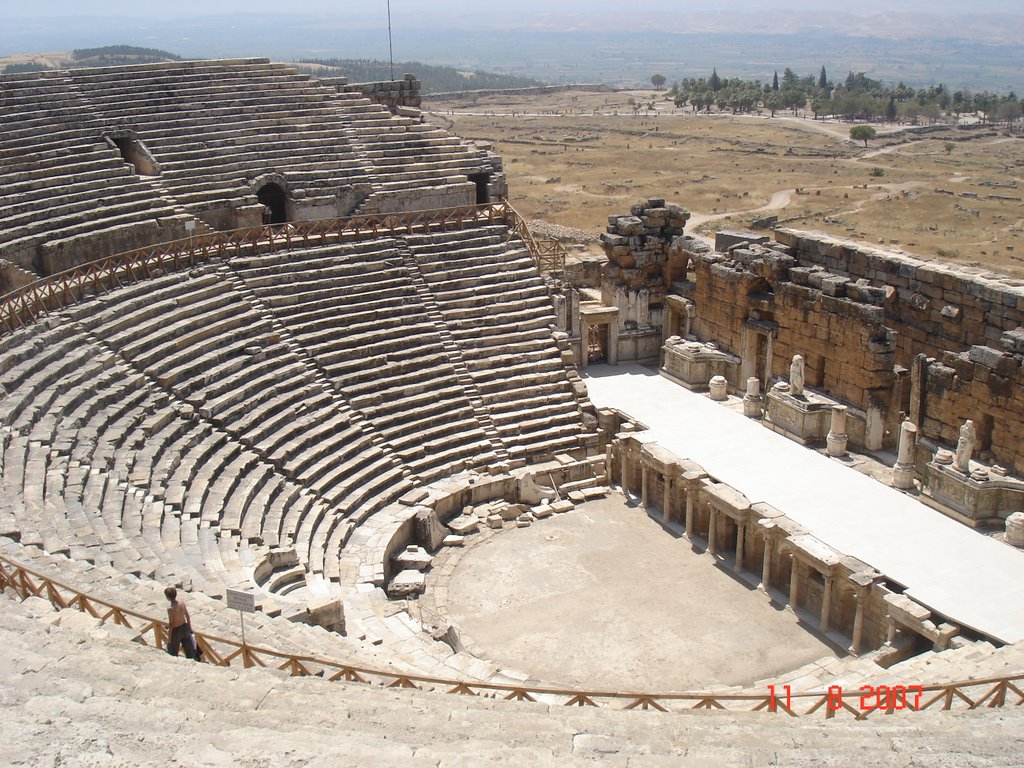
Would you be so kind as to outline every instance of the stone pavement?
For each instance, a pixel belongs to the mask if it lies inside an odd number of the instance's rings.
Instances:
[[[864,561],[906,588],[906,595],[958,623],[1010,644],[1024,639],[1024,553],[989,538],[984,537],[901,493],[765,429],[761,425],[639,366],[596,366],[588,369],[586,380],[592,401],[599,407],[617,408],[651,428],[649,434],[669,451],[698,463],[711,475],[741,492],[752,502],[767,502],[812,532],[814,536],[840,552]]]

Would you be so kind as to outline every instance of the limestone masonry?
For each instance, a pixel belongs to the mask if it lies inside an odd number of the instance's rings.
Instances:
[[[561,249],[529,230],[509,204],[501,158],[428,122],[420,112],[420,83],[411,75],[387,84],[319,81],[263,59],[182,62],[1,76],[0,90],[0,415],[0,600],[27,632],[44,590],[17,607],[10,600],[18,566],[83,591],[101,604],[159,616],[164,585],[185,589],[196,624],[211,637],[235,638],[238,617],[223,604],[228,588],[251,591],[259,609],[247,621],[247,643],[290,654],[293,674],[310,655],[397,676],[509,686],[538,684],[529,674],[489,661],[485,649],[467,649],[446,615],[446,572],[467,545],[576,513],[610,494],[630,494],[669,531],[789,610],[836,649],[835,663],[778,677],[797,692],[876,675],[907,685],[938,668],[946,680],[968,659],[975,678],[1018,673],[1016,651],[1006,640],[921,605],[875,565],[829,547],[786,515],[648,439],[644,424],[611,408],[595,409],[579,371],[598,363],[641,363],[784,436],[842,459],[853,450],[895,466],[883,479],[960,522],[998,535],[1009,553],[1024,542],[1024,283],[789,229],[752,241],[732,232],[716,251],[684,232],[689,212],[660,198],[644,201],[608,222],[600,280],[574,286]],[[602,738],[579,733],[550,754],[605,755]],[[545,724],[523,715],[517,740],[541,739]],[[376,691],[373,707],[407,706]],[[452,704],[426,697],[421,707],[439,713]],[[535,699],[509,687],[510,708]],[[23,686],[23,651],[9,671]],[[467,724],[484,713],[466,696]],[[565,703],[582,704],[587,696],[563,691]]]

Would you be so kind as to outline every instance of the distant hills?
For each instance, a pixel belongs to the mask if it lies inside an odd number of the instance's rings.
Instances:
[[[77,49],[68,53],[50,53],[37,56],[27,55],[13,57],[5,64],[0,58],[0,73],[7,74],[79,67],[110,66],[168,61],[182,61],[182,56],[160,49],[121,45]],[[544,85],[542,81],[533,78],[475,70],[466,70],[448,66],[430,65],[415,61],[394,62],[395,77],[400,79],[407,72],[414,73],[421,82],[424,94],[450,91],[530,87]],[[299,71],[316,76],[347,77],[350,82],[373,82],[391,79],[392,69],[390,62],[371,59],[307,59],[297,62],[285,62]]]
[[[414,60],[394,63],[394,76],[400,79],[406,72],[415,74],[422,83],[422,90],[424,94],[452,91],[532,87],[544,85],[542,81],[533,78],[475,70],[469,71],[447,66],[430,65]],[[347,77],[350,82],[374,82],[392,79],[392,67],[388,61],[358,59],[303,59],[294,65],[298,70],[313,74]]]
[[[0,73],[8,74],[80,67],[110,66],[168,61],[180,61],[182,57],[164,50],[126,45],[114,45],[95,48],[77,49],[70,52],[47,53],[34,56],[30,54],[7,57],[7,61],[0,60]]]

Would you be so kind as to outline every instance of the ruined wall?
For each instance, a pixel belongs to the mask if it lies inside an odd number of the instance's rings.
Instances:
[[[1002,349],[976,346],[963,353],[946,352],[940,359],[923,366],[922,399],[918,420],[921,436],[948,445],[956,445],[960,426],[968,419],[975,421],[978,436],[977,457],[988,463],[997,462],[1019,475],[1024,474],[1024,359],[1024,330],[1004,334]]]
[[[814,233],[780,230],[775,235],[798,259],[808,275],[827,284],[839,283],[838,291],[867,293],[882,313],[882,322],[895,330],[895,362],[917,370],[916,394],[909,410],[918,425],[921,437],[948,446],[955,445],[961,425],[968,419],[975,421],[979,442],[975,455],[986,462],[997,462],[1016,473],[1024,473],[1024,348],[1024,281],[977,269],[914,258]],[[915,357],[928,358],[915,365]]]
[[[728,256],[720,254],[693,255],[695,275],[690,297],[696,304],[694,331],[699,338],[716,341],[721,348],[747,359],[747,370],[768,385],[774,377],[788,378],[790,361],[797,353],[805,358],[807,384],[866,409],[870,407],[885,408],[894,383],[894,336],[884,323],[884,314],[872,295],[855,290],[841,297],[834,288],[797,266],[794,258],[783,251],[755,246],[733,250]],[[765,341],[759,340],[752,325],[773,328],[770,371]]]
[[[673,242],[682,235],[689,213],[678,206],[668,205],[661,199],[652,199],[632,207],[629,216],[610,216],[606,233],[601,234],[601,244],[608,259],[601,280],[601,300],[606,307],[618,307],[618,361],[656,361],[659,357],[668,288],[676,272],[685,269],[679,265],[686,258],[671,249]]]
[[[1024,325],[1024,282],[979,269],[923,260],[912,256],[885,251],[818,233],[783,229],[775,232],[777,241],[790,247],[802,266],[821,266],[837,276],[866,281],[870,287],[886,291],[882,301],[886,324],[898,331],[897,361],[908,366],[914,354],[923,353],[938,358],[947,350],[962,352],[972,345],[998,345],[1003,333]]]
[[[342,77],[332,78],[321,78],[320,81],[335,88],[341,93],[360,93],[375,102],[388,108],[392,113],[396,113],[399,107],[420,108],[422,103],[421,92],[422,83],[413,74],[405,73],[402,80],[362,83],[349,83],[347,78]]]

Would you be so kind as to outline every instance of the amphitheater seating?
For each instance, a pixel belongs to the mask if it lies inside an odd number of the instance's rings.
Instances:
[[[179,236],[174,226],[187,218],[178,207],[156,194],[151,186],[134,174],[102,136],[102,119],[74,89],[73,81],[65,72],[31,76],[15,75],[0,78],[0,102],[3,106],[3,129],[0,133],[0,181],[5,193],[0,208],[0,252],[29,269],[43,270],[40,254],[44,244],[51,248],[76,242],[112,228],[119,230],[119,242],[126,242],[126,232],[140,228],[142,242],[157,242]],[[114,250],[93,244],[93,259],[108,255]]]
[[[444,200],[473,201],[469,175],[496,172],[487,153],[446,132],[407,116],[397,116],[358,93],[343,93],[284,66],[257,59],[167,63],[0,76],[0,100],[4,129],[0,139],[0,183],[6,194],[0,209],[0,255],[38,273],[138,246],[183,237],[185,222],[196,216],[221,229],[232,211],[257,204],[255,185],[265,176],[285,185],[291,201],[316,200],[317,216],[416,208],[417,193],[443,190]],[[108,141],[109,132],[130,132],[154,158],[159,173],[144,177]],[[401,198],[382,205],[380,196]]]
[[[144,601],[151,613],[162,612],[161,585],[178,581],[190,588],[209,629],[227,625],[221,600],[229,587],[253,583],[255,566],[279,547],[296,550],[300,566],[271,580],[281,591],[265,593],[255,635],[273,645],[294,637],[293,649],[344,657],[356,654],[415,673],[488,679],[503,674],[497,667],[423,638],[409,615],[396,615],[383,591],[355,589],[343,552],[360,525],[414,488],[470,469],[494,472],[580,447],[580,412],[551,335],[553,321],[546,292],[519,240],[504,226],[418,234],[406,230],[303,249],[214,256],[187,271],[162,273],[113,288],[89,287],[87,296],[15,333],[0,335],[0,537],[0,546],[85,588]],[[458,201],[474,199],[470,175],[496,170],[487,154],[439,129],[261,60],[177,63],[0,77],[1,156],[0,255],[36,272],[181,235],[186,222],[216,206],[236,209],[256,203],[255,186],[268,177],[286,186],[293,205],[309,199],[320,214],[333,198],[369,211],[430,205],[457,189]],[[331,633],[268,624],[296,582],[308,597],[345,595],[356,629],[372,637],[357,647],[336,644]],[[112,143],[128,131],[156,162],[143,178]]]
[[[439,336],[438,326],[428,318],[393,239],[306,251],[298,259],[295,253],[231,260],[231,267],[303,347],[349,403],[365,416],[393,450],[421,480],[429,480],[468,464],[478,467],[496,459],[495,447],[485,434]]]
[[[550,335],[551,311],[528,253],[517,240],[509,244],[507,231],[499,226],[441,234],[410,236],[406,240],[446,325],[459,346],[473,380],[505,446],[512,455],[526,458],[561,447],[567,450],[576,447],[578,417],[573,408],[574,398]]]
[[[141,576],[186,578],[212,596],[248,577],[238,552],[247,547],[295,546],[307,572],[338,580],[340,554],[354,527],[413,487],[462,470],[514,459],[525,461],[577,448],[579,411],[550,335],[551,316],[532,264],[503,226],[423,235],[395,235],[359,242],[216,261],[187,273],[164,274],[90,299],[41,324],[0,339],[0,422],[3,426],[3,526],[19,533],[23,542]],[[501,298],[495,292],[510,279],[520,287]]]

